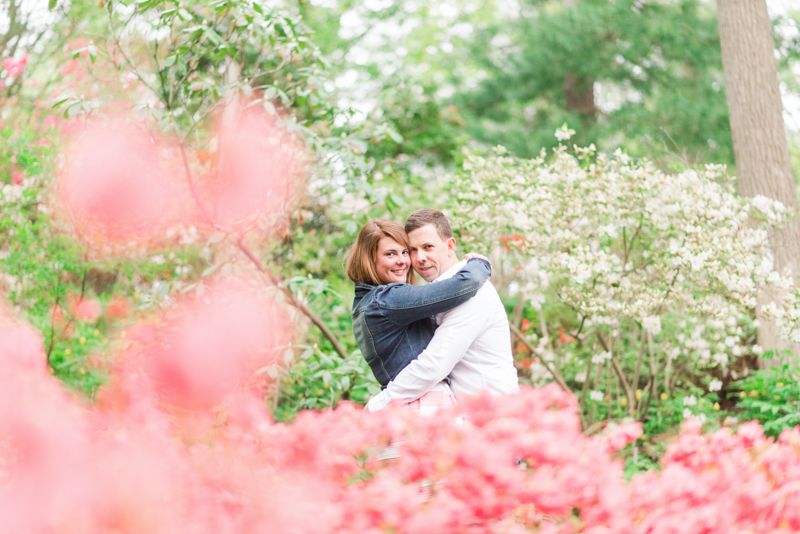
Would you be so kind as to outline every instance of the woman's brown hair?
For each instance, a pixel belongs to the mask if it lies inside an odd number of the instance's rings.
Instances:
[[[410,251],[407,235],[401,225],[393,221],[376,219],[368,222],[361,228],[356,241],[349,251],[346,267],[347,276],[353,281],[371,285],[381,285],[385,284],[379,278],[375,267],[377,258],[378,243],[385,237],[389,237]],[[406,283],[414,283],[414,271],[409,267]]]

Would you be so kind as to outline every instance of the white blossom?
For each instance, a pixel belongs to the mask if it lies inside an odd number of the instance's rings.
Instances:
[[[469,171],[455,180],[456,222],[464,232],[463,246],[477,249],[498,247],[510,277],[540,311],[548,298],[556,298],[585,322],[585,326],[613,339],[633,334],[632,323],[637,322],[653,336],[658,335],[657,350],[671,358],[684,353],[693,365],[726,367],[732,358],[749,349],[743,345],[760,323],[748,319],[756,305],[760,289],[769,282],[782,294],[781,301],[763,308],[764,315],[777,320],[783,337],[800,341],[800,293],[786,273],[776,273],[767,235],[789,218],[785,206],[766,197],[746,198],[737,195],[733,183],[724,176],[722,165],[668,175],[649,162],[632,160],[619,149],[611,156],[588,149],[569,149],[561,144],[549,157],[545,152],[533,160],[515,159],[506,154],[488,157],[466,154],[464,169]],[[575,133],[563,125],[556,136],[563,142]],[[593,363],[602,364],[608,358],[603,352],[592,357]],[[509,244],[508,250],[499,245],[503,237]],[[764,352],[757,346],[752,349],[757,354]]]
[[[576,132],[573,130],[568,128],[566,122],[560,129],[556,130],[555,135],[559,142],[569,140]]]
[[[596,390],[592,390],[589,394],[590,399],[594,401],[603,401],[604,397],[604,395],[602,391]]]
[[[610,352],[604,351],[592,356],[592,360],[593,364],[602,365],[605,361],[610,360],[612,356]]]
[[[718,379],[713,379],[709,384],[708,389],[712,392],[716,391],[720,391],[722,387],[722,382]]]
[[[642,327],[648,332],[652,335],[656,335],[661,332],[661,320],[659,316],[650,316],[642,319]]]

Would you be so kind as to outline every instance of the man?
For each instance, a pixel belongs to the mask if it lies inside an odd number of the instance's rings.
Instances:
[[[507,316],[503,305],[492,283],[485,283],[472,299],[437,317],[438,327],[432,341],[422,353],[395,377],[384,390],[369,401],[368,410],[376,411],[395,401],[410,402],[417,399],[449,375],[451,388],[456,397],[486,391],[496,394],[512,393],[519,390],[516,370],[513,364]],[[410,214],[405,226],[411,249],[412,268],[425,280],[433,283],[453,276],[464,264],[457,259],[455,248],[456,244],[448,220],[440,211],[427,208]]]

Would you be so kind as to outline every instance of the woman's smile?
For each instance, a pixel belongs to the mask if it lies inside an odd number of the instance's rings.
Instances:
[[[403,283],[407,282],[409,269],[411,265],[410,254],[407,248],[403,246],[392,238],[387,236],[382,238],[378,244],[378,248],[376,256],[375,266],[378,277],[384,284],[395,283]]]

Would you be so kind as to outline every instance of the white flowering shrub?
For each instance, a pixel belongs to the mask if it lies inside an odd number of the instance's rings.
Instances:
[[[740,198],[720,165],[668,175],[647,161],[633,161],[619,150],[610,157],[590,147],[569,149],[562,144],[549,156],[543,151],[539,158],[526,160],[509,157],[500,146],[493,157],[467,156],[455,189],[457,223],[464,231],[462,238],[468,249],[499,250],[520,291],[539,314],[539,325],[525,332],[535,362],[529,366],[534,377],[541,376],[545,367],[559,381],[583,391],[582,400],[609,402],[631,416],[645,413],[654,394],[671,392],[677,378],[719,391],[719,379],[737,378],[733,364],[746,354],[753,355],[754,310],[759,289],[767,284],[781,292],[790,288],[793,280],[774,271],[767,233],[781,225],[788,216],[783,205],[766,197]],[[800,314],[789,308],[771,312],[791,317],[800,335]],[[558,132],[563,142],[571,132],[565,128]]]

